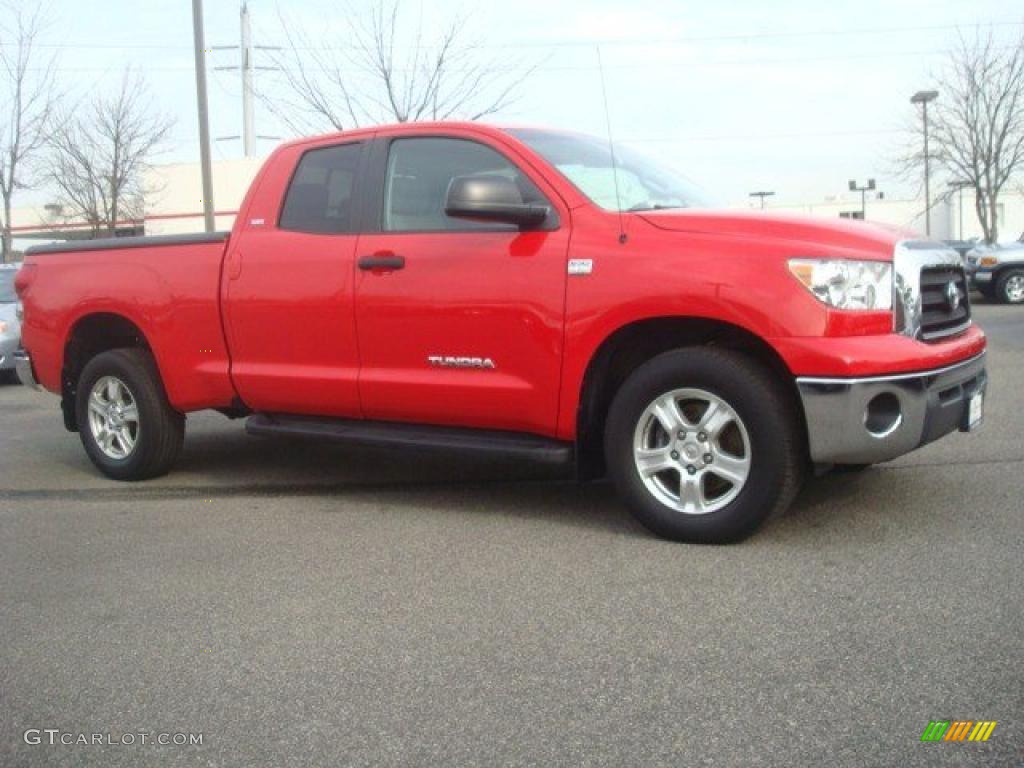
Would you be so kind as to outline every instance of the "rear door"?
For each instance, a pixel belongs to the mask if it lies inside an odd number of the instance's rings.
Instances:
[[[356,417],[360,414],[357,386],[358,362],[353,309],[353,263],[358,237],[358,191],[368,143],[356,141],[306,149],[298,158],[275,218],[260,218],[246,223],[237,244],[232,240],[225,267],[225,313],[232,357],[232,375],[235,387],[247,405],[256,410]]]
[[[556,426],[563,334],[563,314],[569,233],[568,212],[545,182],[503,151],[465,135],[414,136],[376,139],[371,165],[379,212],[358,244],[356,284],[356,316],[361,360],[360,395],[365,418],[463,426],[553,434]],[[515,179],[526,199],[551,205],[550,221],[541,229],[523,232],[511,225],[476,222],[448,217],[443,210],[448,187],[455,176],[502,173]]]

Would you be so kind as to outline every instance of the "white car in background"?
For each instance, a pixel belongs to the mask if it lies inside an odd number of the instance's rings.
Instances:
[[[979,245],[968,252],[966,258],[966,269],[970,285],[982,293],[986,298],[1009,304],[1024,304],[1024,234],[1020,240],[1012,243],[991,245]]]
[[[15,370],[14,354],[20,344],[20,322],[17,316],[17,297],[14,290],[14,279],[19,267],[12,264],[0,264],[0,383],[9,383],[17,381]]]

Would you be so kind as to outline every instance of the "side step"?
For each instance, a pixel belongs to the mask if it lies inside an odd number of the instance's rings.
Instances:
[[[330,440],[356,445],[456,452],[469,452],[486,456],[514,458],[555,465],[569,465],[573,458],[573,445],[569,443],[524,433],[387,422],[338,419],[307,416],[259,413],[249,417],[246,423],[246,430],[249,434],[261,436],[296,437]]]

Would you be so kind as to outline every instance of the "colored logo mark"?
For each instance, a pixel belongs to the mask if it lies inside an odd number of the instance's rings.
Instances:
[[[996,721],[950,721],[930,721],[921,736],[921,741],[928,742],[948,741],[953,742],[973,741],[980,742],[987,741],[991,735],[997,723]]]

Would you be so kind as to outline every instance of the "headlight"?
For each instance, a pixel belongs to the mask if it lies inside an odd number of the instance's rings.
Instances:
[[[978,261],[979,266],[985,267],[994,266],[998,263],[998,258],[994,256],[981,256]]]
[[[8,328],[8,324],[4,321],[0,321],[0,334],[3,334],[7,332]]]
[[[846,310],[889,310],[892,305],[892,267],[890,263],[884,262],[835,259],[790,259],[789,264],[790,271],[818,299],[829,306]]]

